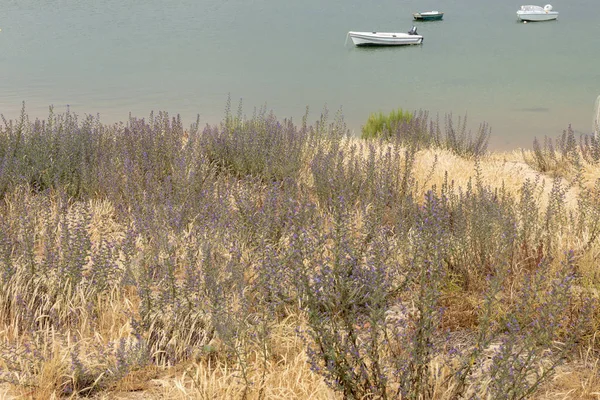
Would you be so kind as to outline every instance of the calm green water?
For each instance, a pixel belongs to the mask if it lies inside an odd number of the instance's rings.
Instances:
[[[316,120],[325,105],[332,115],[341,108],[349,127],[357,133],[371,111],[388,111],[398,107],[413,110],[424,109],[433,114],[466,115],[473,130],[484,120],[492,127],[492,148],[530,147],[534,136],[556,136],[571,123],[577,132],[591,133],[593,104],[600,91],[600,2],[596,0],[558,0],[551,3],[560,14],[558,22],[517,24],[515,12],[522,3],[511,1],[451,0],[327,0],[282,1],[278,0],[101,0],[94,2],[67,0],[2,0],[0,18],[0,113],[15,119],[24,100],[30,115],[44,117],[50,104],[62,112],[68,106],[77,113],[99,113],[104,122],[126,121],[128,114],[145,117],[152,109],[180,113],[187,125],[200,113],[201,123],[216,123],[222,118],[229,93],[235,106],[242,98],[245,114],[265,104],[279,117],[300,118],[309,105],[311,120]],[[348,30],[407,31],[413,25],[412,12],[436,9],[446,12],[442,22],[417,22],[418,32],[426,37],[422,47],[362,49],[345,42]]]

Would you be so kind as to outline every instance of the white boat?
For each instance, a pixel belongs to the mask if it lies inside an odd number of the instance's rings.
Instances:
[[[425,21],[438,21],[443,19],[443,17],[444,13],[436,10],[437,11],[430,11],[417,13],[413,13],[413,16],[414,20]]]
[[[559,14],[557,11],[553,11],[552,5],[548,4],[543,7],[534,5],[523,5],[517,12],[517,17],[522,21],[541,21],[556,20]]]
[[[416,27],[414,27],[407,33],[379,32],[358,32],[352,31],[348,32],[348,35],[356,46],[382,46],[405,45],[421,44],[423,40],[423,36],[417,34]]]

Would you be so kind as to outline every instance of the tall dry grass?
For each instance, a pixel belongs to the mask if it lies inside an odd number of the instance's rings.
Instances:
[[[312,125],[281,121],[261,110],[249,120],[231,114],[229,107],[222,125],[184,130],[180,120],[164,113],[107,127],[94,118],[50,114],[48,121],[6,121],[0,133],[0,356],[1,393],[7,398],[189,398],[308,399],[359,398],[598,398],[598,272],[600,204],[599,168],[589,148],[566,146],[558,164],[545,163],[542,172],[525,152],[485,153],[485,135],[472,142],[466,133],[434,133],[453,140],[428,140],[428,131],[398,132],[386,141],[367,141],[348,137],[340,114],[330,123],[326,112]],[[460,152],[470,143],[478,143],[474,153]]]

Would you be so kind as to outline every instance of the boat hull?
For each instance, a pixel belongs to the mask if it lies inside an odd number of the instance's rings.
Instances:
[[[555,20],[558,18],[558,12],[553,11],[545,12],[527,12],[517,11],[517,15],[518,19],[522,21],[535,22]]]
[[[404,33],[371,32],[356,32],[350,31],[348,34],[356,46],[391,46],[414,45],[421,44],[423,40],[422,35],[411,35]]]
[[[425,21],[438,21],[443,19],[443,13],[430,14],[424,13],[414,13],[413,16],[414,20]]]

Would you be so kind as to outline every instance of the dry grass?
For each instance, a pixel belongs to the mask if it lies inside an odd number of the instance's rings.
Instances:
[[[91,397],[95,399],[200,399],[234,399],[243,398],[246,388],[239,376],[239,370],[227,361],[216,357],[208,357],[192,362],[186,363],[169,368],[160,368],[152,366],[133,371],[114,383],[108,390]],[[262,365],[250,365],[251,381],[263,383],[256,386],[246,394],[248,399],[258,398],[258,392],[266,399],[303,399],[316,400],[341,398],[328,387],[320,376],[311,371],[308,365],[302,342],[295,333],[296,324],[292,316],[275,327],[271,345],[272,352],[263,375]],[[69,380],[65,357],[68,347],[56,340],[56,356],[49,362],[44,363],[38,377],[38,382],[31,389],[14,387],[7,385],[0,386],[0,399],[23,398],[41,400],[55,399],[64,396],[60,388]]]
[[[574,399],[596,400],[600,399],[600,360],[597,355],[594,355],[591,348],[581,355],[578,362],[563,366],[559,370],[553,381],[548,384],[535,399],[555,399],[568,400]]]
[[[239,371],[235,363],[217,355],[204,357],[169,368],[150,366],[134,370],[115,382],[107,389],[92,396],[98,399],[221,399],[255,398],[278,399],[337,399],[342,397],[328,387],[321,376],[310,370],[303,344],[295,330],[301,322],[301,315],[293,314],[275,326],[271,340],[269,358],[264,366],[257,355],[255,363],[249,366],[250,380],[255,383],[249,392],[239,376]],[[131,337],[130,315],[135,314],[139,306],[139,300],[133,291],[114,291],[98,302],[97,330],[91,331],[85,320],[73,330],[77,332],[82,362],[90,367],[103,367],[98,360],[98,348]],[[49,356],[34,373],[34,381],[22,386],[0,385],[0,399],[51,399],[70,396],[64,389],[75,379],[69,369],[69,356],[73,351],[73,338],[56,336],[49,341],[53,346],[42,350]],[[540,391],[539,399],[600,399],[600,360],[591,348],[573,363],[561,367],[553,381]],[[493,187],[504,187],[517,198],[525,180],[540,181],[539,202],[544,205],[552,186],[552,177],[541,175],[523,162],[521,153],[493,153],[480,161],[481,180]],[[418,155],[414,173],[417,180],[439,188],[443,183],[446,175],[459,187],[464,187],[477,176],[475,161],[461,158],[447,151],[439,150],[422,150]],[[104,200],[89,202],[92,246],[98,246],[102,240],[122,241],[127,227],[116,221],[114,205]],[[468,328],[475,324],[476,299],[462,297],[449,291],[445,301],[448,308],[446,326],[456,329]],[[600,245],[596,245],[579,261],[580,273],[591,282],[600,282],[597,269]],[[15,331],[14,320],[0,324],[0,342],[10,341],[25,342],[31,340],[27,333]],[[600,177],[600,167],[587,164],[582,177],[589,184]],[[564,247],[582,247],[586,242],[586,237],[575,237],[567,235],[564,239]],[[39,235],[45,236],[42,213],[52,218],[57,209],[49,208],[34,217],[39,219]],[[575,210],[577,194],[575,186],[567,192],[566,204]],[[436,398],[448,398],[441,384],[437,389]],[[8,199],[8,210],[20,207],[17,201]],[[79,209],[76,203],[73,207],[73,218],[79,218]],[[63,304],[63,313],[78,304]],[[305,182],[310,183],[308,171]],[[54,335],[53,331],[47,331],[46,335]],[[438,376],[445,376],[442,370]]]
[[[539,180],[539,199],[542,207],[546,206],[547,197],[552,187],[553,178],[547,175],[543,175],[536,171],[524,162],[520,152],[507,152],[505,153],[493,153],[481,159],[479,163],[482,182],[490,187],[499,189],[503,187],[515,196],[519,196],[523,183],[528,180],[532,182]],[[446,150],[428,149],[418,153],[415,175],[418,180],[425,180],[430,176],[429,185],[442,186],[446,172],[450,181],[454,181],[456,186],[465,188],[470,180],[474,181],[476,177],[476,161],[462,158]],[[566,204],[572,207],[576,206],[577,193],[576,188],[571,188],[567,193]],[[437,164],[431,175],[430,172],[437,159]],[[597,169],[590,165],[590,169]],[[562,180],[565,185],[568,181]]]

